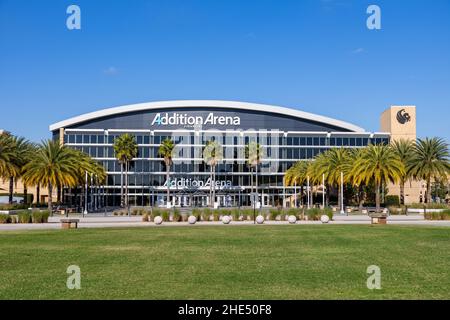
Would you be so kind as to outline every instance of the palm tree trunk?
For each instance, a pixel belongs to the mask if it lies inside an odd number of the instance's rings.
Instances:
[[[330,187],[328,183],[326,183],[326,197],[325,201],[326,203],[326,207],[329,207],[330,201]]]
[[[304,189],[303,182],[300,188],[300,206],[304,207],[303,206],[304,201],[303,203],[303,197]]]
[[[128,208],[129,203],[128,198],[128,162],[125,162],[125,206]]]
[[[52,202],[52,194],[53,188],[51,183],[49,183],[48,188],[48,210],[50,214],[51,216],[52,214],[53,209]]]
[[[9,204],[12,204],[13,202],[14,183],[14,177],[11,176],[9,180]]]
[[[253,193],[253,170],[254,172],[253,167],[252,165],[251,169],[251,173],[250,177],[251,181],[251,193]]]
[[[36,187],[36,203],[39,204],[40,202],[40,187],[39,183]]]
[[[57,186],[57,203],[60,203],[61,201],[61,187],[59,186]]]
[[[432,199],[431,188],[431,177],[429,176],[426,181],[427,185],[427,191],[426,200],[427,204],[431,203]]]
[[[376,212],[380,212],[381,203],[380,188],[380,183],[377,182],[376,185],[376,199],[375,197],[376,205]]]
[[[361,213],[363,209],[364,200],[363,189],[363,188],[360,184],[358,187],[359,206],[359,212]]]
[[[24,203],[25,204],[27,205],[28,203],[28,189],[26,183],[23,183],[24,193],[23,191]]]
[[[214,164],[213,169],[213,195],[212,199],[213,203],[213,208],[214,206],[215,202],[215,198],[216,190],[215,192],[216,184],[215,182],[216,178],[216,171],[215,171],[216,169]]]
[[[167,189],[167,204],[170,204],[170,167],[167,163],[166,166],[166,173]]]
[[[341,188],[339,184],[338,185],[338,210],[340,211],[342,207],[341,200]]]
[[[405,182],[402,180],[401,179],[400,186],[400,204],[403,205],[405,204]]]
[[[210,168],[210,181],[209,204],[210,207],[213,207],[213,166],[211,163]]]
[[[120,203],[121,207],[124,207],[124,180],[123,178],[124,172],[123,168],[124,164],[122,162],[121,165],[121,199]]]

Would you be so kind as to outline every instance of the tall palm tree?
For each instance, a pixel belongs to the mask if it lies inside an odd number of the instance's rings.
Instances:
[[[245,156],[247,163],[247,164],[251,169],[251,179],[252,193],[253,191],[253,178],[254,172],[256,172],[255,187],[255,191],[257,195],[258,193],[258,167],[261,162],[262,162],[263,154],[263,150],[260,144],[254,141],[250,141],[252,142],[247,143],[245,147]],[[258,198],[257,203],[259,200]]]
[[[404,174],[400,178],[400,202],[403,206],[405,203],[405,185],[406,181],[410,178],[410,174],[411,172],[409,167],[409,163],[414,153],[414,144],[411,140],[401,139],[393,142],[392,147],[393,151],[395,152],[402,162],[405,168]]]
[[[342,209],[342,192],[340,187],[339,187],[341,183],[346,183],[349,178],[348,169],[349,153],[348,149],[342,148],[333,148],[323,153],[323,157],[321,161],[322,167],[322,172],[326,173],[326,181],[329,185],[337,187],[338,191],[338,207]],[[344,181],[341,181],[341,176],[343,173]]]
[[[210,207],[214,207],[215,198],[216,180],[216,167],[219,162],[223,160],[223,149],[221,145],[217,142],[213,140],[207,141],[207,142],[203,151],[203,158],[205,162],[210,168],[210,181],[211,179],[210,188]]]
[[[46,185],[48,189],[48,210],[52,213],[52,200],[53,188],[56,186],[76,186],[78,179],[78,159],[77,154],[74,150],[62,145],[57,141],[48,140],[41,143],[33,157],[32,161],[25,165],[25,168],[23,176],[24,183],[31,185]]]
[[[447,143],[443,139],[437,138],[427,138],[423,140],[419,138],[415,145],[413,154],[409,162],[409,167],[411,175],[416,179],[426,180],[427,187],[426,202],[430,203],[432,198],[431,191],[431,187],[432,179],[447,178],[450,174],[450,155]]]
[[[135,137],[132,135],[128,133],[121,135],[115,139],[113,147],[115,152],[116,159],[118,160],[121,165],[121,206],[123,207],[124,205],[128,207],[128,175],[130,164],[135,157],[137,156],[138,152],[138,146]],[[124,185],[123,180],[124,172],[125,170],[125,195],[124,192]]]
[[[380,190],[383,183],[387,183],[389,181],[395,183],[400,180],[405,173],[405,167],[398,155],[393,150],[391,146],[383,145],[370,145],[364,149],[359,157],[354,164],[352,172],[352,176],[356,184],[360,184],[362,181],[369,185],[372,181],[375,185],[376,201],[376,211],[380,213],[381,201]]]
[[[173,155],[175,147],[175,143],[169,138],[167,138],[162,141],[158,151],[159,156],[163,157],[166,168],[166,172],[167,194],[167,204],[169,207],[170,203],[170,169],[173,163]]]

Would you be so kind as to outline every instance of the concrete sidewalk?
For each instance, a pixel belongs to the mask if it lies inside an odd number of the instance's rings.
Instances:
[[[225,225],[221,222],[198,222],[194,225],[184,222],[164,222],[162,225],[158,226],[151,222],[142,222],[142,217],[138,216],[124,217],[109,216],[105,217],[95,216],[76,218],[80,220],[79,224],[79,228],[97,228],[134,227],[165,227],[184,226],[188,227],[205,226],[241,226],[245,225],[249,226],[253,225],[253,221],[232,221],[229,225]],[[450,221],[425,221],[422,215],[409,215],[407,216],[392,216],[388,217],[388,224],[393,225],[437,226],[450,227]],[[34,230],[60,229],[61,225],[60,220],[65,217],[49,217],[49,223],[43,224],[0,224],[0,231]],[[370,224],[370,217],[361,215],[355,216],[336,215],[328,225],[366,225]],[[321,221],[298,221],[296,225],[322,225]],[[266,221],[264,225],[290,225],[285,221]]]

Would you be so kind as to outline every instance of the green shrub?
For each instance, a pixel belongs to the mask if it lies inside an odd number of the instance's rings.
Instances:
[[[4,224],[11,223],[11,217],[7,214],[0,214],[0,224]]]
[[[32,223],[47,223],[48,221],[49,216],[49,212],[47,211],[36,211],[32,213]]]
[[[414,203],[410,205],[407,207],[417,209],[422,209],[425,207],[428,209],[450,209],[450,208],[448,205],[441,203],[431,203],[427,204],[421,203]]]
[[[327,207],[322,210],[323,214],[327,215],[329,218],[331,222],[333,219],[333,210],[329,207]]]
[[[172,213],[171,215],[172,217],[172,221],[174,222],[178,222],[182,221],[182,217],[180,213],[179,209],[175,208]]]
[[[142,216],[142,221],[145,222],[149,222],[149,217],[148,213],[144,213]]]
[[[164,222],[169,222],[170,220],[170,211],[165,209],[164,210],[160,209],[159,208],[159,212],[156,216],[155,214],[155,218],[157,215],[161,216]]]
[[[306,215],[307,215],[309,221],[315,221],[320,220],[321,210],[317,208],[311,208],[306,211]]]
[[[400,199],[398,195],[387,195],[385,198],[385,205],[386,207],[393,206],[399,206],[400,204]]]
[[[29,206],[24,204],[2,204],[1,206],[0,204],[0,209],[1,211],[18,210],[28,209]]]
[[[292,215],[298,218],[300,214],[300,210],[297,208],[289,208],[286,212],[288,216]]]
[[[17,219],[18,221],[18,223],[25,224],[31,223],[32,221],[32,216],[28,211],[25,211],[18,213]]]
[[[270,220],[275,221],[277,217],[281,214],[281,210],[275,209],[270,209],[269,212]]]
[[[203,221],[210,221],[210,217],[212,213],[210,208],[204,208],[202,212],[202,215]]]
[[[200,209],[196,208],[194,208],[191,213],[191,215],[195,216],[198,222],[199,221],[201,220],[201,215],[202,213]]]
[[[450,209],[448,209],[441,212],[428,212],[424,214],[425,219],[430,220],[450,220]]]
[[[237,208],[233,208],[235,209],[232,209],[230,213],[234,221],[238,221],[241,214],[240,210]]]

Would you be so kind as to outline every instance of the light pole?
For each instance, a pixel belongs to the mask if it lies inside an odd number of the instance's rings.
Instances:
[[[83,213],[83,217],[86,214],[88,214],[88,173],[89,172],[85,171],[85,208]]]
[[[340,212],[341,214],[345,214],[344,209],[344,194],[343,196],[344,188],[344,178],[342,170],[341,172],[341,183],[340,188],[341,190],[340,194],[341,194],[340,200],[341,204],[341,208]]]
[[[307,208],[310,209],[310,179],[308,175],[307,178]]]
[[[323,188],[322,196],[322,200],[323,208],[325,208],[325,176],[323,173],[322,178],[322,190]]]
[[[294,207],[297,208],[297,189],[296,180],[294,183]]]

